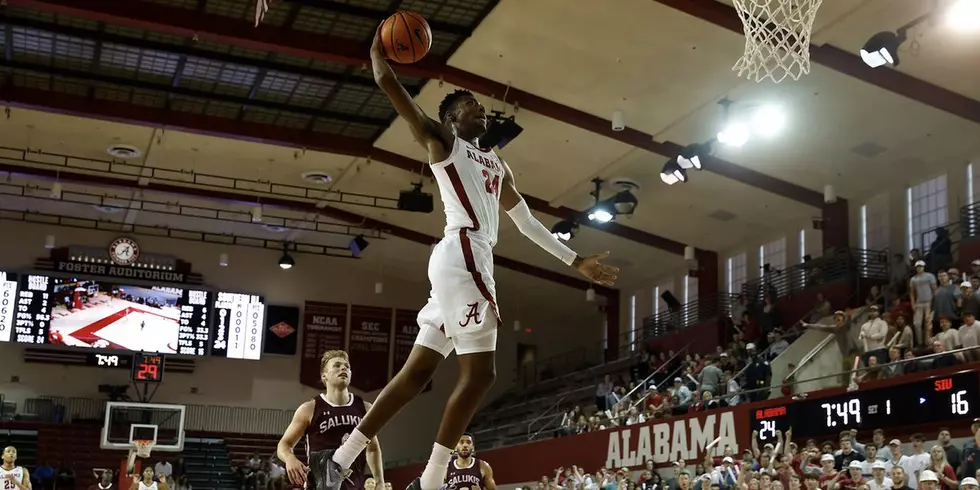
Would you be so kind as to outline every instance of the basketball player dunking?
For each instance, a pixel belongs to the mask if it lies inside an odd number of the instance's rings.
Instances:
[[[0,482],[3,490],[30,490],[32,486],[29,475],[28,470],[22,467],[16,465],[17,451],[15,447],[11,446],[4,447],[2,455],[2,466],[0,466]]]
[[[465,433],[460,439],[455,448],[457,457],[450,463],[446,478],[445,485],[451,490],[496,490],[491,467],[487,462],[474,457],[475,447],[473,436]]]
[[[165,478],[161,477],[159,482],[154,480],[155,472],[151,466],[146,466],[138,476],[134,476],[130,490],[168,490],[168,486],[165,481]]]
[[[428,267],[431,290],[430,299],[418,316],[420,330],[415,345],[405,365],[379,395],[373,407],[343,445],[335,452],[325,468],[311,467],[312,472],[323,475],[320,490],[337,490],[356,457],[394,415],[417,395],[429,381],[439,363],[455,349],[460,367],[459,380],[447,403],[432,452],[420,479],[409,488],[435,490],[443,485],[453,446],[458,442],[495,378],[495,351],[497,330],[501,323],[494,290],[492,249],[497,239],[499,208],[504,208],[522,234],[593,282],[607,286],[614,284],[619,269],[598,263],[607,253],[583,258],[561,243],[533,216],[515,186],[514,175],[506,163],[491,150],[480,146],[479,139],[487,130],[486,110],[469,91],[457,90],[447,95],[439,106],[439,122],[427,116],[398,81],[384,57],[380,40],[376,34],[371,53],[375,80],[391,101],[399,115],[407,121],[416,141],[427,149],[432,172],[436,179],[446,213],[445,237],[434,247]]]
[[[371,407],[370,403],[349,392],[351,370],[347,353],[339,350],[325,352],[321,359],[321,378],[326,390],[314,398],[304,403],[297,409],[291,422],[278,444],[277,455],[285,464],[289,480],[296,485],[306,484],[308,477],[313,480],[307,488],[319,488],[319,475],[315,472],[307,473],[309,469],[295,455],[293,449],[305,434],[306,440],[306,460],[310,466],[321,467],[332,452],[346,440]],[[383,485],[383,459],[378,441],[375,437],[367,446],[367,455],[359,455],[350,467],[352,474],[342,482],[344,490],[362,490],[366,479],[365,466],[369,466],[377,486]]]

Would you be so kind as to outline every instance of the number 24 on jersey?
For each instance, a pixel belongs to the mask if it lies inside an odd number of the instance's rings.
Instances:
[[[483,170],[482,173],[485,180],[485,184],[486,192],[495,196],[499,198],[500,176],[491,174],[488,170]]]

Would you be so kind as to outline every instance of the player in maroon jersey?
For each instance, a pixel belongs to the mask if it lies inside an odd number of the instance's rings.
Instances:
[[[293,484],[316,488],[316,476],[332,452],[343,443],[360,422],[370,407],[370,403],[349,392],[351,373],[348,354],[341,350],[326,351],[321,358],[321,380],[326,388],[324,392],[304,403],[297,409],[291,422],[278,444],[277,455],[285,464],[288,477]],[[351,472],[342,483],[343,490],[362,490],[366,476],[365,466],[369,467],[378,486],[383,486],[383,461],[379,443],[375,437],[368,443],[365,453],[360,455],[351,466]],[[306,465],[294,453],[293,448],[305,435]]]
[[[445,483],[449,490],[496,490],[496,487],[491,467],[487,462],[474,457],[475,447],[473,436],[465,433],[460,439],[455,448],[456,458],[451,461],[448,469]]]

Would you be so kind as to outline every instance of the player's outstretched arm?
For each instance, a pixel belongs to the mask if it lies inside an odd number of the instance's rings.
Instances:
[[[380,26],[374,38],[371,50],[371,56],[374,78],[377,84],[385,93],[395,108],[397,113],[406,120],[417,142],[427,149],[430,155],[439,155],[452,150],[454,138],[448,128],[426,115],[399,81],[385,58],[380,40]]]
[[[581,257],[561,242],[531,214],[530,210],[523,198],[517,190],[513,174],[508,165],[504,163],[505,174],[500,197],[500,203],[514,222],[520,232],[540,247],[555,256],[566,264],[575,268],[582,275],[594,282],[606,286],[612,286],[617,278],[618,268],[599,263],[599,259],[607,257],[609,253],[594,255],[587,257]]]
[[[298,407],[290,424],[284,433],[277,446],[277,456],[285,465],[288,478],[293,485],[305,485],[308,469],[294,454],[293,449],[305,433],[313,416],[314,403],[311,399]]]
[[[485,490],[496,490],[496,486],[495,482],[493,478],[493,474],[491,466],[485,461],[481,460],[481,470],[484,478]]]
[[[379,441],[377,435],[369,441],[365,451],[366,460],[373,477],[376,482],[376,488],[382,489],[385,487],[384,482],[384,467],[383,458]],[[372,404],[365,401],[365,409],[370,410]]]

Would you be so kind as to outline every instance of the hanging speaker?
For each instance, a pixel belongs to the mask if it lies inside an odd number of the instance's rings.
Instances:
[[[660,296],[663,301],[667,304],[669,309],[673,310],[677,310],[681,308],[681,303],[677,299],[669,290],[665,290]]]
[[[696,260],[695,247],[689,245],[684,247],[684,259],[687,261],[692,261]]]

